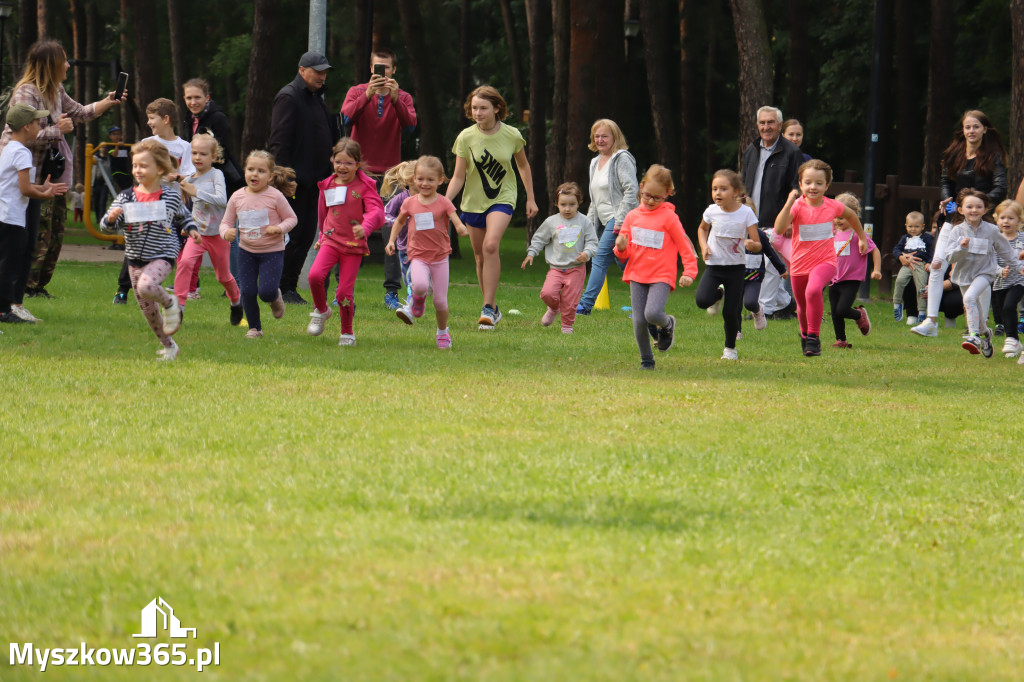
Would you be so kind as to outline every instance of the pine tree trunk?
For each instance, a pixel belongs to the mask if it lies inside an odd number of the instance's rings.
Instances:
[[[676,17],[670,14],[671,7],[661,0],[640,0],[639,6],[645,57],[649,102],[658,162],[670,169],[682,188],[683,183],[677,172],[679,162],[677,137],[679,130],[676,124],[674,93],[674,88],[665,88],[664,84],[674,82],[673,63],[664,57],[672,52],[671,39],[677,25]]]
[[[789,88],[785,114],[786,118],[795,118],[805,122],[807,114],[806,98],[809,84],[808,67],[811,61],[807,27],[807,0],[789,0],[790,51],[789,56]],[[910,45],[912,41],[902,41]]]
[[[241,148],[237,157],[242,160],[251,150],[265,148],[269,136],[271,118],[267,107],[272,104],[278,85],[269,81],[268,76],[273,70],[273,65],[278,58],[279,37],[278,4],[275,0],[254,0],[254,13],[251,54],[246,97],[245,116]]]
[[[470,25],[470,0],[461,0],[460,13],[460,41],[459,64],[459,95],[463,98],[467,96],[472,89],[470,45],[472,39]]]
[[[70,8],[72,16],[72,48],[73,58],[77,60],[85,58],[86,26],[86,14],[83,0],[70,0]],[[82,182],[84,177],[85,157],[86,126],[82,124],[76,126],[74,131],[77,141],[74,152],[73,167],[73,183]],[[73,99],[86,105],[96,97],[86,95],[86,71],[93,71],[95,67],[77,66],[74,71]]]
[[[704,149],[704,173],[707,178],[716,170],[715,140],[721,139],[721,119],[722,113],[717,108],[718,103],[715,94],[716,85],[714,78],[718,63],[717,53],[718,47],[717,30],[720,25],[715,5],[711,5],[708,9],[708,13],[706,34],[708,39],[703,98],[704,104],[704,114],[707,127]]]
[[[149,0],[131,0],[134,32],[136,74],[135,83],[138,103],[145,121],[145,108],[150,102],[167,94],[161,83],[160,74],[160,61],[163,57],[160,51],[139,46],[153,46],[158,44],[157,26],[155,22],[147,20],[151,15],[151,5]]]
[[[547,163],[548,195],[552,197],[564,172],[566,153],[566,140],[568,133],[568,109],[570,26],[569,0],[552,0],[552,19],[553,65],[554,70],[551,117],[552,121],[551,138],[547,151]]]
[[[757,137],[756,112],[759,107],[772,104],[773,88],[773,68],[771,52],[761,0],[730,0],[739,59],[739,75],[738,82],[740,97],[739,154]]]
[[[36,10],[37,32],[39,39],[42,39],[50,37],[49,21],[48,0],[37,0],[36,5]]]
[[[13,76],[12,82],[19,80],[30,47],[38,38],[38,25],[36,14],[38,7],[37,0],[20,0],[18,7],[18,63],[12,68]]]
[[[920,87],[920,75],[912,65],[916,65],[916,48],[912,40],[895,40],[896,59],[896,91],[902,94],[896,98],[896,117],[897,173],[902,183],[913,184],[921,159],[920,155],[921,143],[919,136],[906,133],[922,129],[921,123],[918,119],[918,104],[923,94]],[[912,0],[895,0],[895,35],[900,36],[912,35],[917,25],[915,11]]]
[[[521,57],[510,0],[500,0],[501,9],[508,50],[508,57],[511,67],[513,86],[513,93],[514,117],[521,119],[526,106],[526,99]]]
[[[927,186],[937,185],[941,174],[941,156],[951,137],[956,118],[952,104],[952,85],[950,75],[953,71],[953,51],[948,47],[953,43],[955,19],[953,0],[931,0],[931,42],[929,56],[927,108],[924,145],[925,153],[922,175],[922,183]]]
[[[91,61],[99,61],[99,43],[105,37],[100,34],[101,25],[97,0],[85,0],[86,23],[85,44],[86,58]],[[94,68],[86,71],[85,91],[92,94],[86,96],[86,101],[79,100],[85,104],[99,96],[99,81],[100,69]],[[97,144],[103,140],[100,135],[98,119],[94,119],[87,123],[87,141]]]
[[[530,63],[530,110],[528,156],[531,168],[536,202],[540,210],[538,215],[528,221],[527,232],[527,242],[532,238],[533,234],[546,214],[550,203],[547,185],[546,165],[548,81],[548,64],[547,47],[551,34],[551,10],[549,0],[525,0],[529,41]]]
[[[171,56],[173,87],[174,96],[170,98],[177,103],[179,111],[179,120],[184,120],[187,110],[184,104],[183,93],[183,87],[186,69],[185,65],[186,49],[183,42],[182,9],[180,0],[167,0],[169,37]]]
[[[1010,183],[1008,194],[1013,199],[1024,177],[1024,0],[1011,0],[1010,5],[1012,40],[1012,73],[1010,127],[1008,138],[1010,145],[1010,161],[1008,169]]]
[[[420,0],[398,0],[399,13],[401,18],[402,33],[408,52],[415,90],[415,99],[420,135],[420,154],[429,154],[444,158],[447,151],[442,138],[442,129],[437,98],[437,92],[432,79],[435,67],[432,63],[432,51],[428,48],[425,38],[426,31],[420,10]]]
[[[137,103],[141,101],[137,84],[134,79],[129,81],[128,92],[129,90],[128,102],[121,106],[121,125],[123,133],[123,141],[131,143],[136,141]],[[131,74],[134,70],[133,61],[130,57],[131,53],[131,46],[130,33],[128,28],[131,24],[131,9],[130,0],[120,0],[120,58],[122,71]]]

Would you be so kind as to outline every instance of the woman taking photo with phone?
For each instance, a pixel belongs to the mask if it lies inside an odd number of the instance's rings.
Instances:
[[[49,174],[53,182],[71,183],[73,158],[65,137],[76,125],[97,118],[117,102],[112,91],[103,99],[88,105],[79,104],[67,94],[62,84],[70,67],[64,49],[58,41],[42,39],[29,48],[23,74],[12,92],[11,105],[21,103],[49,111],[49,117],[40,120],[41,128],[35,143],[28,145],[33,153],[36,184],[42,184]],[[31,317],[20,304],[24,295],[52,298],[46,288],[52,277],[61,249],[67,210],[65,196],[47,200],[30,199],[26,217],[27,235],[25,273],[19,280],[15,293],[18,315]],[[5,125],[0,142],[0,152],[11,139],[11,129]],[[63,169],[54,157],[59,152],[63,157]]]
[[[910,331],[922,336],[934,337],[938,334],[937,318],[941,301],[943,274],[948,264],[940,254],[945,254],[949,218],[956,213],[955,197],[964,189],[974,189],[986,194],[992,206],[998,205],[1007,196],[1007,174],[1004,162],[1006,155],[999,132],[992,126],[987,116],[979,110],[968,110],[962,117],[952,141],[943,154],[940,184],[941,197],[940,206],[939,231],[934,250],[935,256],[929,267],[927,318]]]

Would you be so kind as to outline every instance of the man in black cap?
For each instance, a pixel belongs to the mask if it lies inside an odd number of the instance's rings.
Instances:
[[[323,98],[323,93],[327,70],[332,68],[324,56],[313,51],[303,54],[299,61],[298,76],[278,92],[273,104],[270,136],[268,140],[269,151],[274,155],[276,164],[293,168],[296,172],[297,190],[290,202],[298,218],[298,223],[289,234],[290,239],[286,247],[280,286],[285,303],[308,304],[297,292],[298,279],[316,232],[318,197],[317,182],[331,174],[331,150],[336,139],[330,123],[330,115]]]

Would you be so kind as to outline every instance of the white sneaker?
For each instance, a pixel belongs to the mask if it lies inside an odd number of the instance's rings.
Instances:
[[[719,314],[723,306],[724,302],[724,298],[720,298],[713,304],[706,309],[706,311],[709,316],[714,316]]]
[[[11,304],[11,312],[24,321],[32,323],[41,322],[41,318],[36,317],[22,305],[18,304]]]
[[[767,322],[763,307],[759,305],[759,308],[757,312],[753,314],[754,326],[755,330],[762,330],[766,328]]]
[[[911,332],[926,337],[938,337],[938,327],[935,321],[925,317],[925,320],[916,326],[912,327]]]
[[[736,349],[724,348],[722,357],[720,358],[723,360],[738,360],[738,352]]]
[[[326,320],[330,318],[332,314],[330,307],[323,313],[317,312],[315,309],[310,313],[311,319],[307,327],[307,333],[312,336],[318,336],[323,332]]]
[[[907,316],[906,320],[906,324],[909,326],[914,326],[918,324],[918,317],[916,316]]]
[[[340,334],[338,346],[356,346],[356,338],[354,334]]]
[[[172,340],[172,345],[168,348],[162,348],[157,351],[158,361],[174,361],[179,353],[179,348],[176,343]]]
[[[1022,347],[1018,339],[1015,339],[1011,337],[1007,337],[1001,351],[1006,358],[1014,358],[1021,354]]]
[[[415,318],[412,313],[411,308],[411,304],[407,303],[407,304],[398,308],[395,312],[397,317],[407,325],[413,325]]]
[[[169,336],[174,334],[179,329],[181,321],[181,309],[176,299],[175,299],[170,306],[162,308],[161,312],[163,319],[163,333]]]

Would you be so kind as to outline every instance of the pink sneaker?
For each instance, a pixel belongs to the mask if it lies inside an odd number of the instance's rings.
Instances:
[[[452,340],[449,333],[445,331],[436,334],[436,341],[438,349],[450,349],[452,346]]]
[[[546,327],[551,325],[558,315],[558,311],[549,307],[548,307],[541,319],[542,326]]]
[[[418,318],[422,316],[424,312],[425,302],[425,297],[419,297],[414,294],[412,297],[412,303],[410,307],[411,312],[414,317]]]
[[[564,334],[572,334],[575,332],[574,331],[573,327],[569,327],[563,326],[560,331]]]
[[[862,335],[867,335],[871,330],[871,324],[866,309],[862,306],[858,306],[858,308],[861,312],[861,317],[855,322]]]
[[[838,340],[832,344],[832,348],[842,348],[847,349],[852,348],[852,344],[850,344],[844,340]]]

